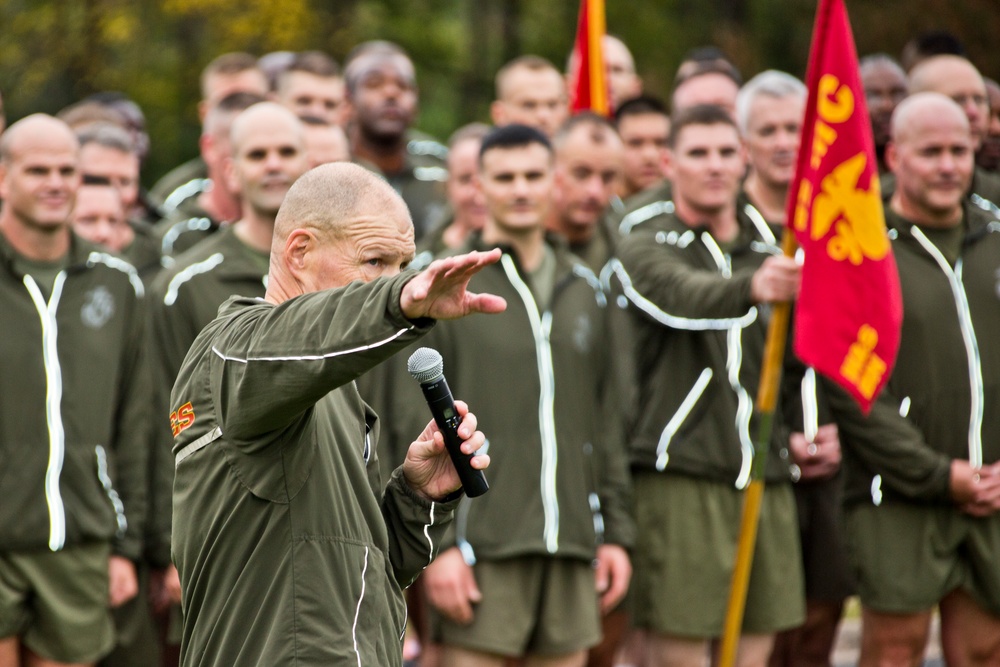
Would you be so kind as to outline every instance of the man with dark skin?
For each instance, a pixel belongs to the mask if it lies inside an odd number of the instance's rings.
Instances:
[[[889,140],[891,115],[894,109],[907,94],[907,84],[906,73],[896,61],[886,54],[878,53],[863,57],[859,63],[860,76],[864,89],[872,126],[873,135],[880,174],[888,171],[884,161],[885,147]]]
[[[361,44],[349,55],[345,70],[347,92],[348,136],[352,156],[376,166],[408,205],[418,241],[440,214],[445,201],[444,184],[447,174],[440,159],[431,155],[419,154],[411,148],[408,132],[415,121],[418,110],[418,92],[413,63],[401,48],[389,42],[377,41]]]

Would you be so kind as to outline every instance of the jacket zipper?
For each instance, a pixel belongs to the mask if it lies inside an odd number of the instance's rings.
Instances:
[[[727,356],[726,365],[730,386],[736,394],[738,402],[735,427],[740,440],[742,459],[741,467],[735,485],[739,489],[745,488],[749,482],[754,452],[753,442],[750,433],[750,422],[753,410],[753,401],[739,379],[743,358],[742,347],[742,326],[738,323],[730,326],[727,332]],[[703,232],[701,238],[723,277],[728,279],[732,277],[731,257],[722,251],[713,238],[708,232]]]
[[[969,430],[969,461],[973,468],[980,469],[983,463],[981,431],[983,416],[984,393],[980,353],[973,326],[969,304],[962,280],[962,259],[958,258],[954,270],[940,252],[917,227],[912,226],[912,235],[925,250],[937,263],[948,279],[954,297],[960,328],[967,353],[971,391],[971,404]]]
[[[60,488],[60,479],[65,456],[65,435],[61,412],[62,382],[60,362],[58,354],[58,328],[56,313],[66,277],[65,271],[60,271],[56,276],[48,304],[31,275],[25,275],[23,281],[39,315],[42,332],[43,362],[46,376],[46,420],[49,439],[49,458],[45,479],[45,489],[50,521],[50,532],[48,545],[51,551],[59,551],[64,547],[66,538],[66,524],[65,509]]]
[[[525,305],[534,338],[540,383],[539,418],[542,448],[541,490],[544,512],[544,527],[543,536],[548,553],[555,553],[558,549],[559,527],[559,507],[556,489],[556,476],[558,457],[554,411],[555,380],[550,339],[552,323],[552,315],[550,309],[540,315],[537,305],[529,288],[522,280],[510,255],[504,254],[501,260],[506,275]]]

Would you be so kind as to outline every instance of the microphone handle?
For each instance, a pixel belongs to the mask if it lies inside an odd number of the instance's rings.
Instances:
[[[443,375],[435,381],[420,384],[435,421],[444,436],[445,444],[463,487],[465,494],[469,497],[478,497],[487,492],[489,487],[483,472],[472,467],[470,461],[474,455],[465,454],[460,449],[462,439],[456,431],[462,420],[455,409],[453,397]]]

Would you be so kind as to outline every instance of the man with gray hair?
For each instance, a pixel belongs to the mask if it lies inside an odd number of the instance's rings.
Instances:
[[[750,201],[769,223],[784,225],[788,191],[794,173],[807,93],[804,84],[789,74],[774,70],[768,70],[755,76],[741,88],[736,100],[736,119],[747,150],[749,171],[742,188]]]
[[[785,414],[793,431],[787,450],[798,474],[793,476],[806,586],[806,621],[801,627],[777,634],[770,665],[827,664],[841,613],[843,601],[851,592],[843,544],[837,539],[841,482],[838,476],[840,449],[835,426],[825,414],[814,429],[807,426],[806,415],[814,414],[799,404],[814,406],[822,404],[814,391],[815,382],[799,382],[788,395],[795,399]],[[736,99],[736,116],[748,157],[749,172],[743,184],[743,194],[752,206],[744,208],[749,213],[756,209],[775,228],[784,226],[790,185],[794,176],[807,94],[805,84],[789,74],[774,70],[767,70],[750,79],[741,89]]]
[[[116,189],[120,197],[130,232],[129,239],[123,247],[117,249],[139,272],[144,279],[150,279],[161,267],[160,244],[149,222],[143,219],[144,209],[139,201],[140,185],[140,161],[132,137],[126,129],[107,123],[98,123],[86,126],[76,133],[80,144],[80,167],[85,181],[92,179],[105,180]]]
[[[900,277],[904,314],[899,351],[893,376],[867,417],[846,393],[828,384],[828,394],[844,448],[846,528],[862,606],[861,666],[921,664],[934,609],[939,609],[945,663],[951,665],[1000,665],[1000,476],[1000,347],[1000,310],[997,306],[997,270],[1000,265],[1000,219],[970,203],[966,195],[972,175],[974,141],[966,115],[956,103],[939,93],[918,93],[901,102],[894,113],[886,160],[896,177],[896,189],[886,209],[886,220]]]

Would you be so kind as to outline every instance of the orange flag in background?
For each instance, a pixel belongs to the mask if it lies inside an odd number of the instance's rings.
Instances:
[[[796,309],[795,350],[802,361],[846,387],[866,413],[891,374],[898,348],[902,309],[898,274],[885,226],[872,133],[859,73],[855,46],[843,0],[820,0],[807,72],[808,97],[795,178],[792,185],[787,219],[805,253],[801,290]]]
[[[570,76],[570,108],[573,114],[586,109],[607,117],[611,111],[607,86],[602,44],[602,39],[605,33],[605,9],[604,0],[581,0],[577,31],[572,60],[574,64]]]

